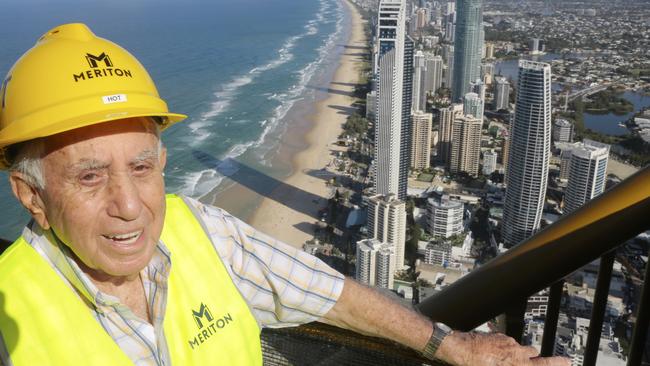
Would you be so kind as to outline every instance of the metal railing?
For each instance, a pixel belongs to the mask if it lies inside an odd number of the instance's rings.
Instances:
[[[440,321],[456,329],[470,330],[504,313],[506,317],[506,333],[520,340],[523,332],[525,306],[528,297],[551,285],[551,293],[543,343],[543,355],[552,354],[563,285],[561,281],[568,275],[598,258],[602,258],[600,266],[583,366],[595,365],[616,248],[635,236],[650,229],[650,167],[642,170],[576,211],[568,215],[474,271],[418,305],[421,312],[435,321]],[[628,365],[640,365],[647,337],[650,306],[648,279],[648,269],[646,275],[632,340],[632,345],[628,359]]]
[[[364,336],[354,332],[320,323],[311,323],[297,327],[274,329],[264,329],[262,333],[262,347],[265,366],[282,366],[286,365],[307,366],[317,365],[322,366],[332,366],[347,365],[364,366],[387,365],[414,366],[427,365],[436,366],[445,364],[426,360],[412,350],[388,340]]]

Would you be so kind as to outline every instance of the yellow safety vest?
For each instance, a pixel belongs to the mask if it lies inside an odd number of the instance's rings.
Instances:
[[[247,305],[232,281],[208,237],[188,206],[177,196],[169,195],[162,239],[172,255],[172,265],[168,283],[167,305],[163,327],[173,366],[208,365],[262,365],[260,330]],[[14,365],[132,365],[131,361],[95,319],[83,301],[24,239],[20,238],[0,257],[0,330]]]

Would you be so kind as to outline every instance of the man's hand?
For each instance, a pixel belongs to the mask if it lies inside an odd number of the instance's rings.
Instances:
[[[538,357],[538,351],[533,347],[520,346],[514,339],[499,333],[489,334],[453,332],[442,341],[436,353],[436,358],[454,365],[463,366],[474,366],[478,365],[485,366],[570,366],[571,362],[568,358],[560,357],[552,357],[544,358]]]

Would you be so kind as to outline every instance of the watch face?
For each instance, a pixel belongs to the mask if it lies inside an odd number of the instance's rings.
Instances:
[[[442,323],[438,322],[437,324],[436,322],[436,328],[440,330],[446,334],[452,331],[452,329],[448,326]]]

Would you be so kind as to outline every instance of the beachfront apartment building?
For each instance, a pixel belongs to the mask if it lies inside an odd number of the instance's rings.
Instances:
[[[510,247],[532,236],[539,228],[542,217],[547,185],[551,147],[551,68],[550,64],[526,60],[519,60],[518,82],[514,120],[510,128],[510,149],[507,172],[507,184],[503,216],[502,237],[506,247]]]
[[[413,70],[413,54],[414,44],[405,33],[405,12],[403,0],[381,0],[379,7],[377,38],[375,44],[375,59],[374,70],[375,74],[376,102],[374,173],[374,188],[376,193],[384,195],[394,194],[400,199],[406,199],[408,171],[410,167],[412,126],[411,121],[412,88]]]
[[[404,266],[404,256],[406,236],[406,206],[404,201],[399,200],[393,195],[376,195],[365,199],[368,211],[367,224],[368,237],[372,239],[376,239],[383,243],[387,243],[395,246],[395,269],[400,271]]]
[[[413,129],[411,156],[411,162],[412,168],[420,170],[428,168],[430,165],[432,130],[432,114],[420,111],[416,111],[412,113]]]
[[[564,199],[564,204],[563,213],[567,214],[576,210],[593,198],[603,193],[605,189],[607,174],[607,168],[610,146],[606,144],[586,139],[582,142],[578,143],[576,147],[569,150],[571,155],[568,170],[568,181]]]
[[[451,173],[455,173],[465,172],[472,176],[478,176],[479,170],[482,120],[470,115],[456,117],[452,126],[451,152],[450,156],[449,169]]]
[[[480,78],[480,70],[484,36],[483,29],[483,23],[482,0],[458,0],[456,3],[456,17],[454,41],[454,56],[453,75],[451,91],[452,91],[452,101],[456,102],[461,100],[465,94],[470,91],[470,84]]]
[[[385,243],[383,243],[376,239],[365,239],[357,242],[355,278],[358,282],[370,286],[374,286],[382,288],[392,289],[394,283],[395,261],[395,246]]]

